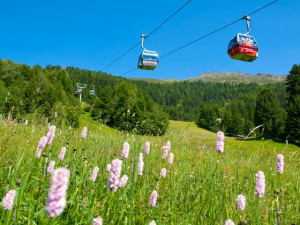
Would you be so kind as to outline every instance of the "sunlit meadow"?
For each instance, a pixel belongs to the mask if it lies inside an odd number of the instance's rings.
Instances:
[[[0,172],[1,224],[157,224],[192,224],[225,225],[230,220],[237,224],[253,224],[288,225],[300,223],[300,148],[290,144],[269,141],[237,140],[224,136],[224,151],[216,151],[217,134],[200,129],[194,123],[171,121],[166,135],[162,137],[140,136],[112,129],[91,120],[88,115],[82,115],[81,121],[82,127],[74,129],[56,127],[52,142],[42,146],[41,138],[49,132],[50,126],[46,120],[29,118],[27,124],[1,118],[0,123]],[[280,153],[284,156],[284,161],[279,157]]]

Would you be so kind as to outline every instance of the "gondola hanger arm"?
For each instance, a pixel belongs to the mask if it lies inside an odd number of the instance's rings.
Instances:
[[[250,27],[251,29],[250,24],[250,22],[251,20],[249,15],[247,15],[245,16],[241,19],[246,20],[247,29],[247,33],[245,34],[249,34],[250,32]]]
[[[147,49],[144,47],[144,39],[148,38],[147,37],[147,35],[143,34],[141,34],[140,37],[142,38],[141,45],[142,49],[145,50]]]

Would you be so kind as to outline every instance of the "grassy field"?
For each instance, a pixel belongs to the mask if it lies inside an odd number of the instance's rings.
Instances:
[[[9,190],[16,190],[16,195],[10,210],[4,210],[4,199],[0,210],[2,224],[93,224],[93,218],[101,217],[104,224],[149,224],[152,220],[157,224],[191,224],[224,225],[229,218],[236,224],[266,224],[283,225],[300,224],[300,153],[300,148],[291,144],[277,143],[268,140],[258,141],[246,141],[225,137],[225,150],[222,154],[216,151],[216,134],[199,128],[194,123],[171,121],[167,134],[163,137],[152,137],[140,136],[118,131],[92,121],[87,115],[83,115],[80,129],[56,128],[54,140],[42,150],[40,158],[36,158],[36,152],[41,137],[48,133],[48,125],[46,121],[37,123],[31,121],[26,125],[3,119],[0,120],[0,169],[0,196],[3,200]],[[66,201],[66,207],[59,216],[52,217],[47,213],[46,206],[50,188],[52,175],[47,172],[50,161],[55,161],[55,168],[63,167],[68,169],[70,173]],[[106,170],[107,164],[118,158],[122,160],[121,176],[128,175],[127,185],[112,192],[108,187],[110,172]],[[255,193],[257,171],[263,171],[265,176],[265,195],[259,198]],[[143,160],[144,164],[142,175],[138,175],[139,155],[143,153],[146,141],[150,141],[150,154],[144,154]],[[171,144],[169,152],[174,154],[173,164],[168,164],[168,157],[162,160],[163,148],[169,140]],[[278,153],[284,155],[284,173],[278,174],[276,170]],[[246,205],[244,210],[237,209],[237,196],[243,194],[246,199]],[[128,158],[121,157],[124,142],[129,142],[130,150]],[[154,190],[159,194],[155,206],[150,206],[150,195]],[[100,168],[95,181],[91,181],[92,170],[96,167]],[[63,160],[58,160],[62,147],[68,147]],[[83,126],[88,128],[86,138],[81,138]],[[161,177],[161,169],[166,168],[166,178]]]

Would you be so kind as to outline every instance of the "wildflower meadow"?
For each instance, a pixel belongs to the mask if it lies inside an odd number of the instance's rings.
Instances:
[[[84,113],[81,117],[83,126],[77,129],[67,127],[57,127],[44,119],[35,120],[30,118],[24,123],[0,117],[0,172],[1,224],[79,224],[92,224],[96,225],[107,224],[171,224],[175,225],[190,224],[224,225],[229,224],[256,224],[285,225],[300,224],[300,148],[296,146],[264,140],[237,140],[225,136],[222,131],[215,133],[204,130],[189,122],[171,121],[166,136],[141,136],[112,129],[94,121]]]

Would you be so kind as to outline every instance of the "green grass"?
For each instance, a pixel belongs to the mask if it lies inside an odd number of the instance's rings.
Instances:
[[[0,120],[0,182],[0,198],[3,199],[8,190],[14,189],[18,192],[12,210],[6,211],[1,207],[1,224],[92,224],[92,220],[98,216],[103,217],[103,224],[147,224],[154,219],[157,224],[224,224],[229,217],[237,224],[262,224],[298,224],[300,220],[300,179],[299,147],[289,144],[272,142],[268,140],[258,141],[244,141],[225,137],[225,152],[220,154],[215,151],[216,134],[199,128],[194,123],[174,121],[170,121],[170,127],[164,137],[149,137],[118,131],[97,123],[86,114],[81,117],[81,124],[88,127],[87,139],[81,139],[82,126],[78,129],[57,128],[53,143],[45,147],[42,158],[36,159],[35,154],[39,139],[47,133],[47,123],[37,124],[31,121],[28,126],[5,120]],[[56,160],[55,168],[64,167],[70,169],[70,179],[67,197],[67,207],[59,217],[53,219],[46,213],[45,208],[51,177],[45,170],[51,160]],[[129,178],[126,187],[113,192],[107,188],[109,174],[106,170],[106,165],[116,158],[121,158],[122,147],[126,140],[130,145],[129,159],[123,159],[122,175],[126,174]],[[266,191],[264,197],[258,198],[255,194],[255,174],[261,170],[266,174]],[[151,142],[150,154],[144,156],[144,167],[143,176],[137,176],[137,166],[138,156],[147,140]],[[175,155],[173,164],[169,165],[167,160],[162,160],[162,149],[167,141],[171,141],[171,151]],[[284,174],[279,175],[276,171],[277,156],[280,152],[285,156]],[[242,193],[246,198],[246,208],[243,212],[236,210],[236,197]],[[154,189],[158,192],[157,206],[149,207],[150,195]],[[68,141],[69,145],[64,161],[59,161],[58,156],[62,147],[65,147]],[[95,166],[99,167],[98,177],[94,183],[89,180]],[[165,179],[160,177],[161,168],[167,168],[167,175]]]

